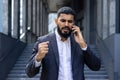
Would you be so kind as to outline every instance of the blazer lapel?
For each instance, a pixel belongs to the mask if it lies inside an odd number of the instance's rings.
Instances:
[[[50,44],[52,45],[52,49],[56,59],[57,65],[58,67],[59,65],[59,55],[58,48],[57,44],[56,37],[55,33],[53,33],[50,38]],[[73,36],[70,37],[71,43],[71,64],[73,64],[75,53],[75,46],[76,48],[75,44],[76,46],[75,41],[73,37]]]
[[[59,67],[59,57],[58,46],[57,45],[56,36],[54,32],[51,36],[50,40],[51,46],[52,44],[52,49],[56,59],[57,64]]]
[[[71,41],[71,62],[72,66],[73,64],[75,53],[76,46],[75,45],[75,41],[73,37],[73,36],[70,37]]]

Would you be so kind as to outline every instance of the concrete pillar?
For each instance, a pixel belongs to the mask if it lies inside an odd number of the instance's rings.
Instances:
[[[12,0],[12,27],[11,25],[12,29],[12,37],[17,38],[18,38],[18,30],[19,24],[18,26],[19,21],[19,17],[17,16],[19,16],[18,11],[19,11],[18,6],[18,0]]]
[[[97,26],[96,28],[97,20],[96,22],[97,18],[97,7],[96,9],[97,5],[96,2],[98,1],[95,0],[90,0],[90,28],[89,32],[90,40],[90,44],[96,44],[96,35],[97,37],[96,32],[96,30]]]
[[[35,36],[37,36],[37,0],[35,0]]]
[[[120,0],[116,0],[116,33],[120,33],[120,14],[119,16],[120,12]]]
[[[33,6],[33,16],[32,14],[33,18],[32,20],[33,26],[32,30],[35,35],[36,33],[36,0],[33,0],[33,4],[32,2]]]
[[[3,8],[2,10],[2,24],[3,22],[2,27],[2,33],[6,34],[7,36],[8,34],[8,25],[10,26],[12,25],[8,24],[8,4],[8,0],[1,0],[3,3],[2,2],[4,10]],[[3,16],[4,16],[4,17],[3,18]]]
[[[41,9],[40,17],[41,15],[40,22],[41,22],[40,29],[40,34],[41,36],[47,34],[48,32],[48,17],[47,6],[46,5],[42,0],[40,5],[41,5],[40,9],[41,7],[40,11]]]
[[[48,17],[47,6],[45,4],[44,13],[44,23],[45,29],[44,32],[45,30],[44,34],[47,34],[48,32]]]
[[[110,27],[109,30],[109,35],[110,35],[114,33],[115,33],[116,27],[115,29],[116,25],[115,27],[116,23],[115,20],[116,22],[116,0],[110,0],[110,2],[109,7],[110,5],[109,10],[109,14],[110,12],[109,19],[109,24],[110,22],[109,27]]]
[[[109,31],[108,33],[109,27],[109,0],[103,0],[103,17],[102,15],[103,19],[103,29],[102,27],[103,31],[102,29],[103,35],[103,39],[107,38],[108,36]]]
[[[36,34],[37,30],[36,32],[37,28],[37,25],[36,27],[37,21],[36,23],[37,19],[36,21],[37,17],[36,19],[36,12],[37,14],[36,10],[37,12],[36,7],[36,3],[37,5],[36,0],[31,0],[31,33],[30,31],[31,36],[30,39],[31,39],[30,43],[32,43],[36,41]]]
[[[42,16],[43,24],[42,22],[43,26],[41,27],[43,27],[42,30],[42,35],[46,34],[45,33],[45,28],[46,30],[45,23],[46,25],[45,18],[45,6],[43,4],[43,11],[42,9],[43,15],[42,14],[43,18]]]
[[[3,16],[2,12],[3,8],[3,3],[2,5],[3,0],[0,0],[0,32],[2,32],[2,23],[3,25],[2,20],[2,14]]]
[[[22,6],[22,14],[21,12],[22,16],[22,26],[21,24],[22,30],[22,35],[24,35],[21,40],[24,42],[26,42],[26,36],[28,24],[28,0],[23,0],[21,4],[22,4],[21,8]]]
[[[89,40],[90,35],[89,37],[90,32],[89,34],[90,30],[90,0],[85,0],[84,11],[84,20],[83,20],[84,32],[83,30],[84,37],[87,42],[88,45],[90,43]]]
[[[43,2],[44,1],[40,0],[40,36],[42,36],[43,23],[43,11],[42,13],[43,9]]]
[[[102,38],[102,34],[103,26],[103,20],[102,22],[103,18],[102,16],[103,14],[102,15],[103,11],[102,8],[103,10],[103,3],[102,5],[103,0],[97,0],[97,30],[98,36]]]
[[[41,34],[41,0],[39,2],[39,37]]]
[[[46,9],[45,16],[45,23],[46,21],[45,26],[46,26],[45,33],[46,35],[48,32],[48,13],[46,8],[45,11]]]
[[[28,19],[27,23],[28,27],[27,25],[26,28],[29,32],[27,32],[26,38],[26,42],[29,43],[31,42],[31,34],[29,33],[32,28],[32,24],[31,26],[32,22],[32,19],[31,21],[32,17],[32,0],[28,0],[28,12],[27,16],[28,14],[27,21]]]
[[[37,33],[36,31],[37,36],[41,35],[39,34],[40,30],[39,27],[40,29],[40,6],[39,8],[40,4],[39,5],[40,1],[41,0],[37,0]]]
[[[32,18],[31,14],[32,10],[31,12],[31,7],[32,3],[31,5],[31,0],[28,0],[28,12],[27,16],[28,14],[27,21],[28,19],[28,23],[27,30],[28,28],[31,29],[31,18]]]

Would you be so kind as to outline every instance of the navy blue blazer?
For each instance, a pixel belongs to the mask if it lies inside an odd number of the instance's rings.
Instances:
[[[37,42],[35,43],[32,55],[26,67],[26,73],[29,77],[33,77],[38,73],[39,73],[40,68],[42,66],[42,70],[40,78],[40,80],[58,80],[59,63],[59,56],[57,44],[56,39],[55,33],[51,33],[53,34],[49,34],[45,36],[39,38]],[[73,80],[84,80],[84,64],[86,64],[91,70],[95,70],[95,71],[100,69],[100,67],[101,63],[99,58],[94,55],[92,51],[91,51],[89,47],[88,46],[86,51],[83,51],[80,47],[76,42],[73,37],[73,36],[70,37],[71,43],[71,64],[72,68]],[[49,41],[49,46],[48,44],[49,50],[47,55],[46,53],[46,55],[42,61],[42,65],[40,67],[36,67],[35,66],[35,56],[38,50],[38,44],[42,42],[46,42],[44,41]]]

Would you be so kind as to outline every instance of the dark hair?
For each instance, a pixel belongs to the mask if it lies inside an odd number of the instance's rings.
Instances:
[[[68,7],[63,7],[59,9],[57,13],[57,17],[61,16],[59,15],[63,13],[66,14],[72,14],[74,16],[74,20],[76,18],[76,14],[74,10],[72,8]]]

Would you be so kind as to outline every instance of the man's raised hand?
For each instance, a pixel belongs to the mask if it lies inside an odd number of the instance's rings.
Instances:
[[[39,43],[38,46],[38,52],[36,56],[36,59],[38,62],[42,60],[48,52],[49,47],[48,49],[48,47],[49,41],[47,41],[45,42]]]

